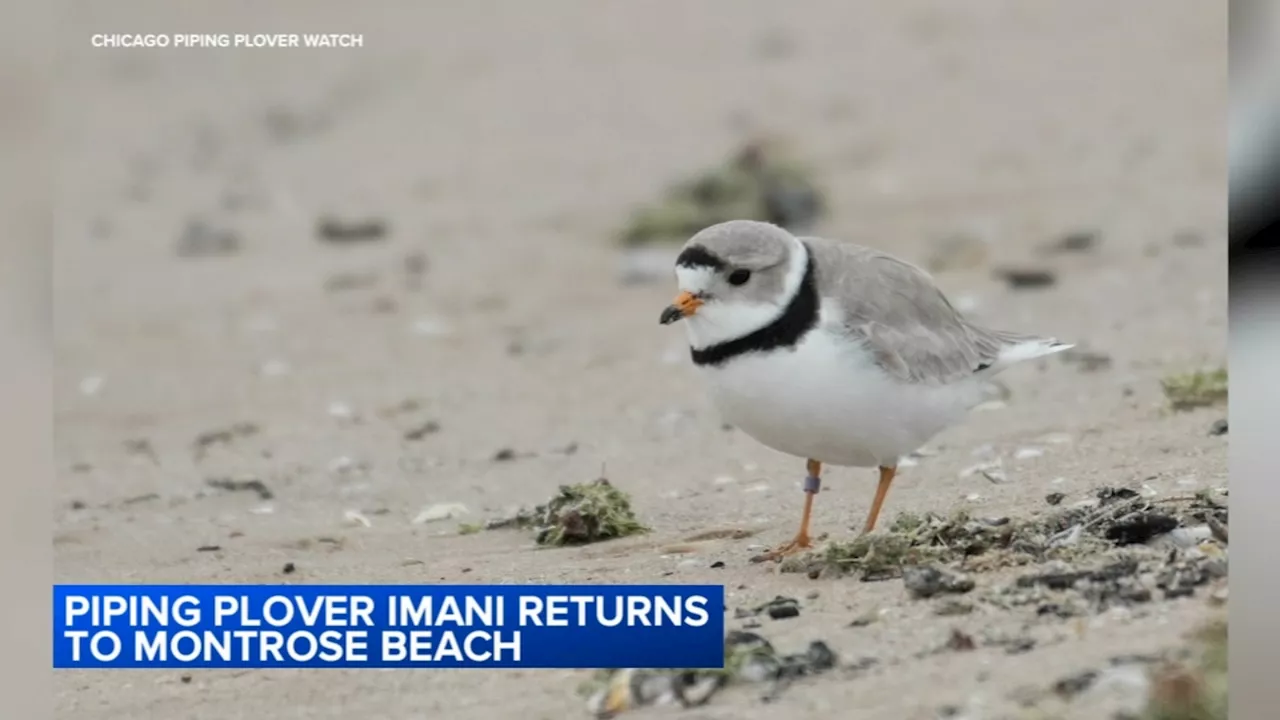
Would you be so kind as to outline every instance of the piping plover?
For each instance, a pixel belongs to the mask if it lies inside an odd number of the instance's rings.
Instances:
[[[879,482],[862,533],[872,532],[901,457],[917,449],[936,434],[960,420],[982,400],[984,382],[1011,365],[1073,347],[1050,338],[986,329],[963,318],[950,304],[927,273],[908,263],[871,248],[813,237],[797,237],[777,225],[737,219],[710,226],[688,240],[675,261],[679,295],[661,314],[662,325],[684,319],[693,361],[705,377],[713,402],[725,420],[771,449],[808,460],[801,527],[794,540],[759,557],[772,560],[812,545],[808,530],[814,495],[820,490],[822,464],[879,468]]]

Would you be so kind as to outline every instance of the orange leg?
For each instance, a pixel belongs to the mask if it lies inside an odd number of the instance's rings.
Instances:
[[[807,463],[807,473],[804,489],[805,493],[805,498],[799,531],[793,540],[782,546],[752,558],[752,562],[760,562],[768,560],[777,560],[813,546],[809,533],[809,527],[814,496],[820,491],[820,484],[821,462],[809,459]]]
[[[896,473],[896,467],[880,467],[880,477],[878,485],[862,534],[867,534],[873,531],[883,504]]]

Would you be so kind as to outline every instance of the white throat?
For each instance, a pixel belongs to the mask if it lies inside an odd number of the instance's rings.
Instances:
[[[684,320],[690,345],[694,349],[702,349],[743,337],[765,327],[779,318],[799,290],[808,264],[808,251],[798,239],[790,238],[793,244],[783,285],[783,290],[777,297],[767,301],[752,302],[740,299],[725,300],[713,297],[699,307],[696,313]],[[716,274],[710,269],[677,267],[676,272],[680,290],[696,293],[704,291],[710,286]]]

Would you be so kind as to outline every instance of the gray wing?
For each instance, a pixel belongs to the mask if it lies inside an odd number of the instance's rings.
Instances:
[[[843,313],[838,330],[866,344],[880,367],[903,382],[945,385],[995,365],[1003,348],[1037,338],[983,329],[968,322],[956,311],[925,272],[910,264],[870,248],[815,238],[804,239],[817,261],[816,276],[820,297],[837,303]]]

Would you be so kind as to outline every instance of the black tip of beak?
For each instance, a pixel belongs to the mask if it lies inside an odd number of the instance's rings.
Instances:
[[[670,305],[662,313],[660,317],[660,324],[667,325],[682,319],[683,315],[682,311],[674,305]]]

